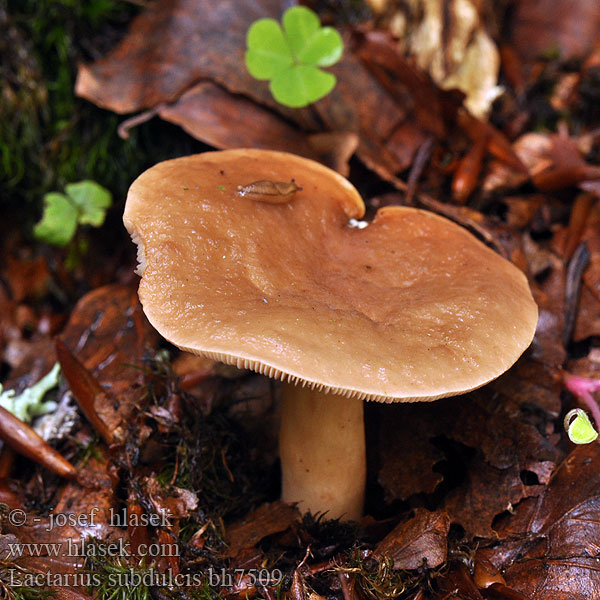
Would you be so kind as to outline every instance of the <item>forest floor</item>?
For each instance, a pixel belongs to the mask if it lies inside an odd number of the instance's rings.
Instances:
[[[0,456],[0,593],[4,598],[125,599],[204,598],[482,599],[579,600],[599,597],[600,449],[597,442],[575,446],[564,431],[563,419],[571,408],[590,408],[600,375],[600,12],[596,0],[495,3],[462,1],[477,10],[460,14],[457,2],[360,2],[340,0],[306,3],[343,36],[345,54],[332,69],[338,84],[328,96],[305,108],[288,108],[275,102],[266,83],[251,78],[244,64],[245,32],[258,17],[277,18],[294,2],[284,0],[147,2],[44,0],[0,0],[1,48],[0,146],[3,231],[0,241],[0,380],[4,389],[22,393],[60,362],[62,376],[44,398],[57,404],[46,416],[25,415],[43,439],[32,437],[31,428],[0,411],[0,437],[6,441]],[[358,522],[329,521],[326,515],[303,515],[281,501],[278,450],[279,386],[265,377],[181,352],[161,338],[146,320],[137,296],[136,251],[121,221],[128,185],[145,169],[162,160],[209,150],[257,147],[293,152],[319,161],[347,176],[364,197],[368,220],[383,206],[404,205],[435,211],[467,229],[526,273],[540,316],[533,344],[507,373],[475,392],[428,403],[365,406],[368,478],[364,517]],[[31,233],[41,214],[44,195],[83,179],[98,182],[114,199],[102,227],[80,226],[62,247],[42,242]],[[438,31],[436,44],[423,43],[426,32]],[[451,89],[462,76],[464,93]]]

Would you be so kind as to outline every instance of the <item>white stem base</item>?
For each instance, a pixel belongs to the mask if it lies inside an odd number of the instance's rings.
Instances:
[[[363,409],[363,402],[333,394],[328,394],[290,384],[284,383],[282,398],[282,413],[280,435],[280,454],[282,469],[282,499],[287,502],[298,503],[301,512],[327,513],[327,518],[341,518],[345,520],[357,520],[362,515],[366,477],[366,457]]]

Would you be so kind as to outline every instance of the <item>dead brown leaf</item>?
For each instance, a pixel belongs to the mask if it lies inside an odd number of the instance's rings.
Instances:
[[[165,0],[160,0],[153,3],[134,20],[128,36],[106,57],[90,65],[80,65],[75,92],[101,106],[119,113],[130,113],[176,100],[181,94],[203,79],[212,79],[234,93],[242,93],[262,100],[263,104],[274,106],[274,102],[266,86],[259,86],[244,68],[245,36],[250,23],[262,17],[279,18],[284,10],[294,3],[283,0],[260,0],[240,4],[229,1],[215,3],[208,0],[183,0],[175,4]]]
[[[300,519],[300,513],[294,506],[278,501],[269,504],[265,504],[249,514],[241,521],[234,523],[227,528],[226,536],[230,546],[227,551],[227,556],[233,556],[245,549],[254,547],[259,542],[266,537],[286,530],[296,521]]]
[[[540,190],[548,192],[559,190],[585,182],[600,179],[600,167],[587,163],[581,155],[577,145],[577,140],[564,134],[547,134],[530,132],[525,134],[516,140],[513,144],[514,151],[527,169],[535,186]],[[483,184],[483,191],[487,194],[503,190],[514,189],[524,184],[528,178],[524,173],[509,169],[505,164],[495,161],[489,165]]]
[[[387,500],[404,499],[416,493],[432,493],[443,478],[441,474],[433,471],[434,465],[443,459],[444,454],[431,443],[430,419],[424,417],[421,406],[386,407],[385,417],[382,413],[381,426],[378,438],[387,441],[381,445],[380,466],[378,477],[379,483],[383,486]],[[402,427],[398,432],[398,426],[405,418],[411,427]]]
[[[449,439],[473,449],[471,458],[464,464],[465,458],[460,459],[464,478],[447,496],[444,505],[452,521],[462,524],[468,537],[493,535],[492,523],[495,517],[529,495],[537,495],[549,479],[559,455],[552,442],[539,432],[550,425],[549,435],[552,431],[551,419],[556,417],[560,409],[560,386],[546,376],[547,381],[532,379],[533,365],[529,370],[516,368],[483,389],[462,397],[437,401],[433,404],[383,407],[381,439],[386,440],[379,451],[381,464],[379,479],[389,499],[406,498],[413,494],[432,491],[441,479],[441,474],[431,469],[444,458],[452,464],[458,458],[447,455],[440,449],[446,446],[442,440]],[[529,486],[521,480],[524,472],[530,473],[534,484]],[[536,364],[522,359],[523,365]]]
[[[141,362],[147,350],[154,347],[157,339],[155,331],[151,328],[142,312],[135,289],[114,284],[94,289],[77,303],[61,336],[62,341],[85,367],[95,375],[101,384],[106,384],[106,394],[99,394],[95,403],[96,411],[109,430],[114,430],[136,405],[144,391],[140,385],[144,380]],[[116,396],[119,400],[117,405],[113,400]]]
[[[492,524],[496,516],[504,512],[513,510],[513,506],[529,495],[536,495],[541,492],[542,486],[525,486],[520,477],[519,469],[515,466],[499,469],[491,465],[476,457],[466,467],[466,479],[463,485],[449,493],[444,503],[444,507],[453,521],[461,524],[465,531],[465,535],[470,539],[476,537],[491,538],[496,536]]]
[[[185,92],[173,103],[160,105],[157,109],[157,114],[162,118],[180,126],[191,135],[217,148],[224,149],[243,147],[254,147],[291,152],[320,161],[346,175],[348,174],[348,161],[358,145],[356,135],[351,133],[323,134],[319,135],[330,135],[330,143],[325,145],[322,139],[307,134],[278,116],[271,110],[242,96],[232,94],[221,87],[209,81],[203,81]]]
[[[584,280],[585,284],[598,300],[600,300],[600,200],[597,199],[591,210],[587,220],[585,229],[582,235],[581,240],[586,243],[590,256],[589,266],[584,274]]]
[[[575,342],[584,340],[592,336],[596,336],[600,337],[600,301],[589,289],[586,285],[582,285],[578,306],[578,310],[574,333],[573,334],[573,339]]]
[[[91,458],[83,467],[79,467],[78,482],[68,482],[60,491],[51,516],[31,515],[23,526],[15,527],[5,520],[3,524],[4,530],[17,536],[21,543],[41,544],[49,543],[53,546],[52,551],[55,555],[48,554],[43,545],[38,546],[42,552],[41,556],[25,553],[20,562],[24,567],[37,570],[46,568],[50,573],[75,573],[82,567],[84,556],[81,551],[81,541],[90,536],[100,539],[105,539],[112,535],[115,539],[119,537],[119,531],[110,525],[110,510],[114,508],[114,482],[107,472],[107,463]],[[73,515],[63,523],[55,517],[59,515]],[[84,479],[87,483],[82,485]]]
[[[428,86],[405,84],[400,96],[391,96],[364,66],[362,61],[352,50],[348,35],[343,59],[331,69],[339,81],[333,92],[309,109],[293,110],[278,105],[271,97],[267,85],[256,81],[247,73],[243,58],[246,32],[252,22],[261,17],[279,17],[290,3],[285,0],[266,0],[240,5],[230,0],[215,5],[206,1],[184,0],[175,7],[170,2],[159,0],[135,20],[129,34],[113,52],[94,64],[80,66],[76,93],[99,105],[123,113],[154,107],[162,117],[182,125],[188,132],[218,147],[253,146],[291,150],[295,139],[298,143],[294,152],[320,159],[319,148],[304,133],[328,131],[358,135],[358,155],[365,164],[386,178],[408,167],[416,150],[426,138],[422,124],[416,127],[411,112],[426,113],[430,124],[440,120],[435,108],[435,98],[441,91],[422,73],[416,76],[430,81]],[[231,127],[231,119],[241,127]],[[229,129],[225,130],[224,120],[228,120]]]
[[[414,516],[409,520],[398,525],[378,544],[374,552],[374,558],[388,557],[393,560],[393,569],[416,569],[425,565],[429,568],[434,568],[444,563],[447,556],[447,537],[450,525],[448,514],[442,511],[430,512],[424,509],[417,509]]]
[[[517,507],[514,517],[507,519],[499,532],[501,537],[508,535],[506,545],[502,541],[489,552],[494,563],[505,568],[505,575],[508,585],[527,594],[535,589],[535,598],[542,600],[581,600],[598,597],[600,593],[600,576],[597,569],[600,514],[600,446],[594,443],[584,446],[579,446],[565,458],[554,474],[549,484],[536,500],[531,500]]]
[[[580,59],[585,58],[592,50],[600,32],[600,5],[594,0],[580,0],[574,3],[567,0],[538,0],[534,2],[519,0],[516,4],[512,26],[512,36],[517,50],[525,63],[531,65],[536,59],[558,51],[561,60]]]

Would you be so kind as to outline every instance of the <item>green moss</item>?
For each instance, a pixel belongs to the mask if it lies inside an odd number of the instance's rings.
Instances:
[[[40,217],[42,196],[47,192],[63,188],[68,183],[85,179],[94,180],[111,191],[118,205],[132,180],[143,170],[160,160],[198,151],[203,146],[173,126],[155,120],[133,131],[127,141],[117,137],[117,127],[123,117],[98,108],[85,100],[76,98],[73,91],[78,63],[92,61],[106,54],[126,33],[127,25],[140,8],[129,2],[109,0],[0,0],[0,27],[3,31],[0,47],[0,204],[4,214],[9,213],[28,227]]]
[[[364,560],[358,550],[349,558],[345,564],[334,568],[333,572],[346,574],[354,577],[360,589],[366,598],[370,598],[374,600],[386,600],[396,598],[413,597],[416,590],[420,587],[421,579],[419,575],[412,572],[393,569],[393,561],[387,557],[380,560],[368,559]]]

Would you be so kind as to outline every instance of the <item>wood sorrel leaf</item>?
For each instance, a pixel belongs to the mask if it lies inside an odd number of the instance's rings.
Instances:
[[[247,38],[248,49],[245,55],[246,66],[253,77],[262,80],[270,80],[270,89],[276,100],[282,104],[295,108],[304,107],[328,94],[336,84],[336,77],[317,68],[331,66],[340,59],[343,51],[343,43],[340,34],[332,27],[321,27],[318,16],[311,10],[301,5],[287,9],[282,18],[283,28],[273,19],[260,19],[253,24],[248,31]]]
[[[297,6],[289,9],[285,12],[282,18],[283,28],[289,45],[295,58],[298,58],[308,42],[319,30],[321,26],[318,16],[311,10],[302,6]]]
[[[82,225],[88,224],[97,227],[101,226],[104,222],[106,211],[112,204],[112,197],[110,192],[96,182],[88,180],[65,185],[66,193],[78,210],[78,223]]]
[[[343,50],[343,43],[340,34],[334,29],[330,27],[324,27],[315,33],[305,44],[301,51],[296,55],[298,60],[302,63],[325,67],[335,64],[341,57]]]
[[[43,199],[44,205],[44,210],[42,218],[35,226],[33,230],[35,238],[40,241],[59,246],[64,246],[71,240],[75,232],[77,224],[77,209],[67,196],[60,193],[52,192],[45,195]]]
[[[247,45],[248,49],[245,55],[245,60],[248,70],[253,77],[260,80],[270,80],[278,73],[289,68],[293,65],[292,53],[279,23],[273,19],[260,19],[251,26],[247,34]]]
[[[313,66],[298,65],[278,74],[271,80],[270,89],[275,99],[282,104],[293,108],[306,106],[311,103],[316,101],[328,94],[336,84],[335,76]]]

